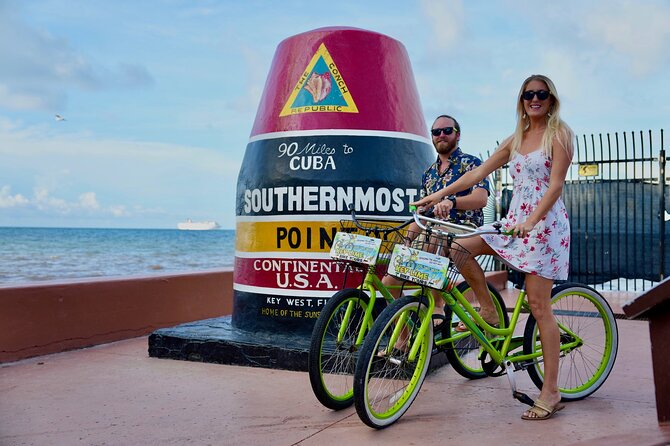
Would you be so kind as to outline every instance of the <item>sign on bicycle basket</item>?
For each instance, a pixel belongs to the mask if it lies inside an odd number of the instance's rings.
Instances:
[[[382,240],[357,234],[342,232],[337,232],[333,242],[330,254],[331,258],[343,260],[347,260],[361,263],[369,265],[374,265],[376,261],[380,248]]]
[[[388,274],[401,279],[406,280],[433,288],[440,289],[444,288],[449,264],[449,259],[441,256],[402,245],[395,245],[388,270]]]

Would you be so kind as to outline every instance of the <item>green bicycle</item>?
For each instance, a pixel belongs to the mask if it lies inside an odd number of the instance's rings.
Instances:
[[[365,274],[363,279],[356,287],[347,287],[347,278],[342,289],[333,295],[322,309],[313,329],[309,350],[308,369],[312,390],[319,401],[325,406],[334,410],[340,410],[351,406],[354,402],[353,381],[355,368],[363,342],[373,323],[387,305],[395,300],[392,293],[399,290],[401,295],[409,293],[416,297],[424,296],[428,291],[425,287],[403,284],[399,286],[385,285],[379,277],[385,274],[394,244],[404,244],[409,234],[404,228],[414,220],[410,219],[396,226],[358,219],[352,209],[351,220],[341,220],[341,232],[375,237],[380,240],[376,260],[369,265],[347,260],[346,266],[350,271]],[[506,316],[504,303],[498,292],[489,285],[490,294],[495,301],[500,314]],[[464,294],[471,293],[469,286],[462,282],[458,287]],[[351,249],[351,240],[346,240],[346,248]]]
[[[446,302],[448,318],[439,340],[435,340],[431,315],[434,307],[433,293],[402,297],[390,304],[377,318],[363,344],[354,375],[354,400],[358,415],[366,425],[376,428],[384,428],[394,423],[406,412],[415,399],[425,378],[434,345],[446,351],[456,371],[469,378],[507,375],[514,398],[532,406],[532,399],[517,390],[513,373],[524,369],[538,388],[542,387],[544,377],[541,346],[536,322],[532,315],[528,317],[523,336],[514,336],[520,313],[529,311],[525,290],[521,290],[507,324],[495,328],[484,321],[460,290],[453,284],[458,273],[454,265],[458,255],[466,254],[456,240],[485,233],[500,233],[500,229],[485,232],[471,229],[469,233],[456,234],[462,227],[415,214],[415,219],[422,228],[422,220],[434,224],[427,231],[426,244],[433,245],[424,251],[444,254],[452,260],[444,270],[444,283],[439,285],[440,295]],[[562,284],[552,290],[552,308],[560,330],[560,352],[559,389],[564,402],[588,397],[603,384],[613,368],[618,348],[618,330],[612,310],[606,300],[594,289],[580,284]],[[462,333],[454,329],[460,320],[470,330]],[[405,348],[396,348],[398,342],[404,340]]]

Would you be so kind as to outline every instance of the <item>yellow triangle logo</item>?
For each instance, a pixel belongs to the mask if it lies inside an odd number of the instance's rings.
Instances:
[[[285,116],[293,114],[316,112],[334,112],[357,113],[359,112],[342,75],[335,64],[323,42],[314,55],[292,91],[279,116]]]

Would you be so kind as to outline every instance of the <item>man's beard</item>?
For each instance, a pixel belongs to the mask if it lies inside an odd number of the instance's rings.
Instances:
[[[457,141],[450,142],[446,141],[439,141],[438,143],[434,144],[434,146],[438,154],[444,155],[448,155],[452,152],[453,152],[457,145]]]

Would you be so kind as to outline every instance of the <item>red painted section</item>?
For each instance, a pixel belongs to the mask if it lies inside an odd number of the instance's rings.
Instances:
[[[283,289],[293,289],[299,297],[301,290],[318,291],[327,291],[332,293],[343,288],[345,281],[345,274],[342,265],[327,259],[248,258],[235,257],[235,284],[268,288]],[[347,286],[355,286],[361,283],[364,276],[360,273],[350,273],[346,274]]]
[[[360,29],[341,27],[327,27],[289,37],[280,43],[275,54],[258,110],[251,136],[272,132],[320,129],[355,129],[405,132],[427,137],[427,131],[408,55],[403,45],[398,41],[382,34]],[[280,117],[280,113],[311,60],[323,42],[343,78],[358,109],[358,113],[326,112],[304,113]]]

